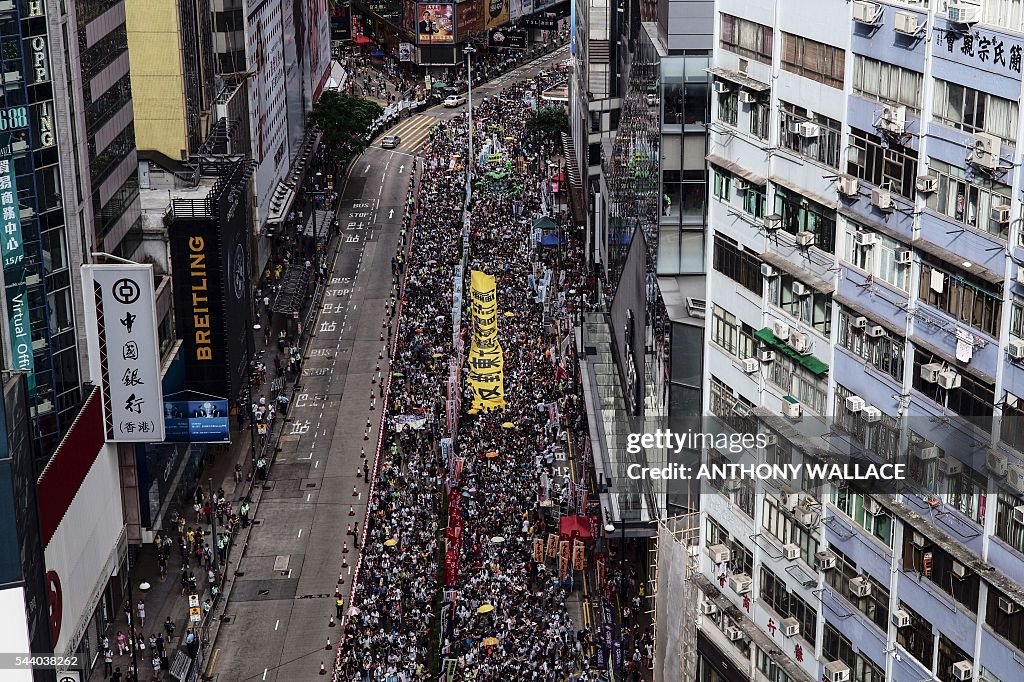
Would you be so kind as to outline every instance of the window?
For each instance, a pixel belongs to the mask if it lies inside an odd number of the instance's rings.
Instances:
[[[720,306],[714,305],[713,311],[712,342],[714,343],[731,355],[736,355],[737,349],[737,321],[735,315],[730,313]]]
[[[973,663],[972,659],[968,656],[964,650],[955,644],[944,635],[940,634],[939,641],[939,650],[937,671],[936,677],[942,682],[956,682],[957,678],[953,674],[953,666],[957,663],[964,661],[969,663]]]
[[[935,644],[931,622],[923,618],[901,601],[899,607],[908,613],[910,617],[910,626],[897,629],[897,642],[920,663],[930,670]]]
[[[738,94],[734,91],[718,93],[718,120],[732,127],[736,127],[738,122]]]
[[[743,573],[749,576],[753,576],[753,563],[752,552],[736,539],[732,538],[729,543],[732,556],[732,560],[730,563],[730,569],[732,573]]]
[[[979,525],[984,525],[986,505],[987,477],[969,467],[965,467],[960,474],[943,477],[946,485],[946,502]]]
[[[734,502],[739,509],[752,519],[754,515],[754,506],[756,502],[756,492],[753,485],[744,485],[734,492]]]
[[[809,371],[801,365],[796,364],[788,355],[777,353],[774,361],[769,364],[768,380],[801,402],[806,410],[819,415],[824,415],[826,407],[826,383],[823,377],[819,377]]]
[[[777,306],[793,317],[812,327],[827,337],[831,330],[831,318],[832,300],[831,295],[822,293],[801,282],[787,273],[783,272],[770,280],[769,291],[769,297],[772,304]],[[803,285],[808,293],[798,295],[794,293],[794,285]]]
[[[782,69],[841,90],[844,83],[845,51],[841,49],[800,36],[783,32],[783,53],[781,65]]]
[[[1017,295],[1011,293],[1011,307],[1010,334],[1019,339],[1024,339],[1024,299]]]
[[[917,152],[907,147],[888,142],[884,143],[879,136],[856,129],[851,128],[847,173],[878,187],[884,187],[901,196],[911,199],[915,197],[915,182],[918,172]]]
[[[845,236],[843,256],[844,260],[875,278],[883,281],[903,291],[909,291],[910,265],[898,263],[896,253],[907,248],[900,242],[878,232],[874,246],[861,246],[854,243],[854,234],[858,231],[856,223],[849,222]]]
[[[900,424],[893,416],[883,413],[880,420],[876,422],[868,422],[864,417],[864,412],[850,412],[846,409],[845,402],[853,393],[843,386],[836,383],[834,413],[835,425],[850,435],[851,440],[856,442],[885,460],[891,462],[896,461],[899,454]]]
[[[835,211],[827,208],[800,195],[775,186],[775,212],[782,217],[782,229],[791,234],[808,230],[816,235],[815,247],[829,253],[835,253],[835,236],[836,226]]]
[[[766,193],[764,188],[750,184],[743,196],[743,211],[755,219],[759,219],[763,218],[766,212]]]
[[[1004,403],[1000,420],[1000,432],[1002,441],[1008,444],[1018,451],[1024,451],[1024,431],[1021,427],[1024,423],[1024,402],[1020,397],[1008,392],[1004,395]]]
[[[712,374],[710,384],[710,411],[724,423],[738,433],[755,433],[757,429],[757,418],[751,415],[750,410],[754,409],[754,404],[739,396],[734,395],[731,388]]]
[[[773,32],[771,27],[766,26],[734,16],[722,13],[721,18],[720,44],[722,48],[747,58],[767,64],[772,63]]]
[[[713,195],[720,200],[727,202],[731,201],[731,184],[732,178],[731,174],[717,169],[712,169],[713,183]]]
[[[833,488],[831,495],[831,500],[838,510],[850,517],[854,522],[870,534],[891,548],[893,547],[893,518],[887,510],[876,503],[877,513],[872,514],[866,506],[872,504],[873,500],[867,495],[851,491],[847,488],[839,489]]]
[[[884,670],[869,659],[858,653],[857,656],[857,664],[854,670],[853,682],[885,682]]]
[[[749,130],[752,135],[762,140],[767,140],[768,136],[770,116],[767,103],[758,102],[749,106]]]
[[[1009,206],[1012,188],[975,173],[969,181],[964,170],[935,159],[929,159],[929,173],[938,178],[938,189],[927,198],[927,207],[957,222],[992,234],[999,235],[1008,229],[1008,224],[999,222],[992,217],[992,208],[999,206]]]
[[[950,596],[958,603],[972,612],[977,612],[980,586],[980,577],[960,564],[949,554],[941,548],[928,544],[924,548],[914,545],[912,541],[914,532],[908,527],[904,534],[904,542],[902,559],[905,570],[915,572],[930,580],[932,584]],[[963,571],[963,577],[958,576],[956,571]]]
[[[804,108],[785,102],[780,101],[780,146],[836,169],[839,169],[842,146],[842,126],[840,122],[819,114],[810,113]],[[819,130],[817,137],[803,137],[798,134],[797,126],[806,120],[818,124]]]
[[[802,598],[788,590],[786,583],[767,567],[762,564],[760,585],[761,589],[760,596],[765,603],[783,619],[791,617],[796,618],[800,623],[800,636],[809,642],[813,642],[816,632],[817,615],[815,609],[808,605]]]
[[[860,55],[855,55],[853,88],[855,93],[869,99],[905,106],[915,112],[920,111],[923,76],[919,73],[899,66]]]
[[[783,544],[795,544],[801,548],[801,559],[810,566],[814,565],[815,557],[819,547],[819,542],[815,536],[788,514],[781,509],[776,499],[770,495],[764,495],[762,527]]]
[[[985,432],[991,430],[994,400],[994,385],[980,380],[966,373],[960,373],[961,386],[955,389],[945,390],[920,378],[920,369],[922,365],[931,363],[946,364],[943,359],[915,346],[914,348],[913,388],[938,404],[956,413]]]
[[[706,546],[718,544],[727,544],[729,540],[729,535],[722,524],[721,524],[708,514],[706,524]]]
[[[826,660],[842,660],[852,669],[856,664],[852,643],[849,639],[841,634],[832,623],[826,622],[823,629],[823,655]]]
[[[997,634],[1005,639],[1020,651],[1024,651],[1024,608],[992,586],[988,587],[986,623]],[[1007,609],[1014,613],[1006,613]]]
[[[999,137],[1011,143],[1015,140],[1017,123],[1018,107],[1016,102],[1004,99],[951,82],[935,79],[933,113],[942,123],[967,132],[985,132]]]
[[[845,308],[840,308],[838,341],[839,345],[870,364],[876,369],[890,376],[898,382],[902,381],[903,376],[905,340],[886,334],[880,337],[870,337],[863,328],[854,328],[853,322],[859,315]],[[872,325],[873,321],[869,320],[867,324]]]
[[[792,678],[779,667],[779,665],[764,651],[758,648],[757,655],[757,669],[767,678],[768,682],[792,682]]]
[[[995,535],[1006,543],[1017,552],[1024,554],[1024,524],[1016,523],[1013,518],[1014,508],[1020,504],[1016,496],[1000,491],[997,495],[997,505]]]
[[[948,264],[940,266],[927,260],[922,260],[919,293],[923,301],[938,308],[958,321],[966,324],[992,337],[998,337],[1002,302],[1000,294],[992,291],[993,286],[986,281]]]
[[[714,243],[713,264],[715,270],[725,275],[755,294],[761,296],[763,292],[763,277],[760,270],[761,261],[748,250],[740,251],[736,243],[720,234],[716,234]]]

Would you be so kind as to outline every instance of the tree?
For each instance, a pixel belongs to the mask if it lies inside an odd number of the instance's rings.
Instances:
[[[535,132],[550,135],[556,135],[569,130],[569,124],[568,115],[564,108],[560,106],[546,106],[532,112],[526,124],[526,129],[531,132]]]
[[[314,106],[309,119],[322,131],[322,142],[333,154],[338,162],[342,162],[363,150],[367,144],[370,130],[374,121],[383,113],[383,109],[376,103],[370,100],[334,91],[325,91]]]

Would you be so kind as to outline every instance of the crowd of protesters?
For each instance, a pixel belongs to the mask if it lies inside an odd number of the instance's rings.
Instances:
[[[542,249],[533,236],[532,221],[552,208],[539,191],[547,172],[547,161],[560,152],[557,140],[526,131],[527,103],[567,77],[560,67],[475,104],[475,137],[478,141],[473,198],[469,210],[470,240],[468,268],[496,276],[499,336],[504,352],[504,410],[470,410],[470,395],[463,398],[456,437],[460,474],[454,476],[438,442],[447,430],[444,387],[454,353],[452,333],[453,278],[463,255],[463,208],[468,121],[465,115],[439,124],[432,130],[422,158],[414,247],[406,257],[404,246],[411,216],[406,216],[401,250],[392,263],[396,281],[404,278],[383,444],[368,512],[360,569],[354,585],[336,670],[338,681],[424,680],[442,666],[452,680],[581,682],[599,679],[588,651],[589,636],[572,620],[567,607],[574,572],[560,570],[558,560],[536,560],[533,541],[556,529],[546,509],[559,502],[549,488],[556,453],[565,451],[567,433],[585,431],[585,413],[560,356],[558,316],[589,308],[593,280],[583,268],[582,250],[571,230],[561,230],[557,249]],[[457,492],[462,518],[460,553],[456,567],[443,562],[450,497],[445,488]],[[538,301],[537,263],[554,271],[546,305]],[[486,167],[489,153],[520,162],[506,164],[493,183]],[[471,325],[462,319],[462,347],[469,348]],[[459,390],[465,390],[465,371],[460,367]],[[552,404],[564,404],[564,415],[551,411]]]

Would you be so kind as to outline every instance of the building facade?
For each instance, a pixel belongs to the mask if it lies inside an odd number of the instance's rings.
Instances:
[[[1021,677],[1024,654],[1024,479],[1019,396],[1024,387],[1022,311],[1024,307],[1019,165],[1022,23],[1018,6],[1009,2],[719,2],[715,3],[708,207],[708,330],[704,359],[703,408],[735,430],[767,430],[773,439],[755,454],[765,463],[804,463],[838,455],[906,465],[906,480],[899,485],[863,488],[810,481],[703,484],[701,635],[725,653],[724,661],[701,660],[699,680],[727,679],[814,680],[1009,680]]]

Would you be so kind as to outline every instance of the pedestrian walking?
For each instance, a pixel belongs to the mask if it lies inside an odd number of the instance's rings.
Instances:
[[[109,647],[105,647],[103,657],[104,655],[104,679],[109,678],[113,672],[113,652]]]
[[[343,618],[344,613],[343,615],[344,598],[340,596],[336,598],[336,616],[339,621]]]
[[[124,655],[127,650],[127,639],[123,632],[124,631],[118,631],[116,638],[118,649],[118,655]]]

